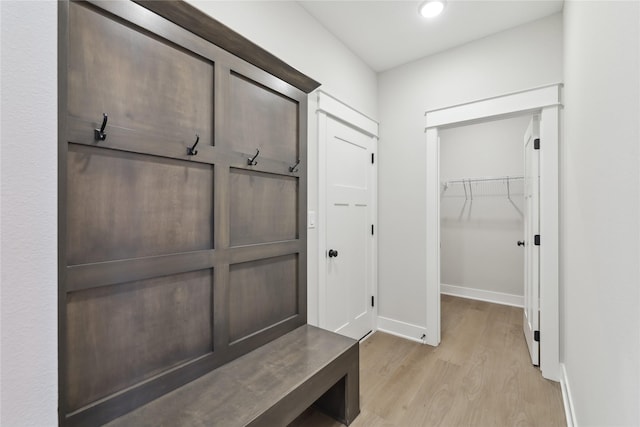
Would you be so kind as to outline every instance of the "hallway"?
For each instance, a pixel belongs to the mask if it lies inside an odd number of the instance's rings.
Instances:
[[[506,306],[442,295],[442,343],[436,348],[419,344],[379,332],[362,343],[360,348],[361,368],[361,413],[352,426],[536,426],[565,426],[565,420],[560,385],[542,378],[539,370],[531,365],[522,330],[522,309]],[[309,410],[296,420],[291,426],[341,426],[318,411]]]

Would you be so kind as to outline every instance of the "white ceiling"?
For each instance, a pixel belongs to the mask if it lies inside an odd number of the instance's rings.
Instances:
[[[299,2],[305,9],[375,71],[380,72],[429,55],[511,28],[560,12],[563,6],[563,0],[535,0],[531,1],[515,0],[492,1],[478,0],[448,0],[444,12],[438,17],[430,19],[422,18],[417,11],[421,1],[389,0],[357,1],[307,0]]]

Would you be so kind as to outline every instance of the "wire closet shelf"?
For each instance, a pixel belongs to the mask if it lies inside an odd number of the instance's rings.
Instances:
[[[472,200],[479,197],[507,197],[510,201],[512,196],[519,196],[523,194],[524,176],[501,176],[499,177],[480,177],[449,180],[441,182],[441,196],[453,197],[463,197],[467,200]]]

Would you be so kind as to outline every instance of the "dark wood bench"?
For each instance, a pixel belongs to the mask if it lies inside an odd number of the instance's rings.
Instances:
[[[355,340],[308,325],[304,325],[257,349],[107,424],[112,427],[123,426],[285,426],[313,404],[343,424],[349,425],[359,413],[359,344]]]

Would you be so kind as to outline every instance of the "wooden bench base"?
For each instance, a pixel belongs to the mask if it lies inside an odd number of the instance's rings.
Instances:
[[[112,427],[135,426],[285,426],[314,403],[329,415],[348,426],[359,413],[359,345],[357,341],[309,325],[305,325],[281,337],[107,424]]]

